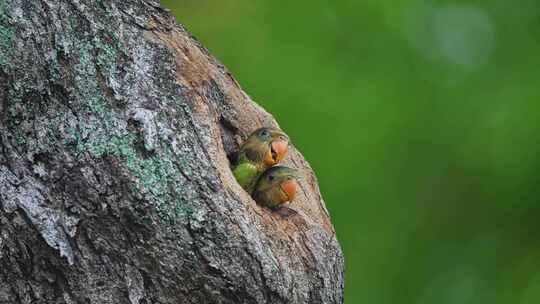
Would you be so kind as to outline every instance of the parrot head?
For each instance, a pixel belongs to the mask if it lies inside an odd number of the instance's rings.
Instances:
[[[297,179],[298,179],[298,174],[296,170],[282,166],[275,166],[265,171],[261,176],[258,181],[254,191],[254,197],[257,202],[261,204],[272,208],[280,205],[284,203],[293,201],[296,195],[297,190],[299,187]]]
[[[269,167],[278,164],[285,156],[288,150],[289,139],[285,133],[275,128],[264,127],[259,129],[258,129],[251,134],[239,150],[242,151],[248,156],[248,158],[256,162],[262,162],[267,167]]]

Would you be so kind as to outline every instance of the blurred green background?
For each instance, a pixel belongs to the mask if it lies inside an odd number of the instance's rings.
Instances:
[[[273,114],[314,168],[346,258],[345,303],[417,303],[421,304],[480,303],[540,303],[540,0],[447,1],[257,0],[171,0],[161,2],[222,62],[228,67],[253,99]]]

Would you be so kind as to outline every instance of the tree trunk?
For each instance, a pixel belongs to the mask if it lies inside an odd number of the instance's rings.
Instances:
[[[0,303],[341,303],[343,287],[343,257],[313,172],[298,151],[293,148],[284,163],[302,172],[301,191],[287,213],[272,211],[257,205],[236,182],[230,170],[228,157],[251,131],[260,126],[278,126],[273,118],[249,98],[226,69],[219,63],[155,1],[149,0],[39,0],[0,0]]]

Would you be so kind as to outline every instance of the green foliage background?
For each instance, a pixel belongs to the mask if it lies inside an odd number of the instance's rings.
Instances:
[[[540,98],[540,1],[534,0],[509,1],[505,0],[449,1],[409,0],[400,1],[262,0],[168,0],[162,1],[213,54],[230,69],[246,91],[276,117],[282,127],[314,167],[346,257],[346,303],[460,303],[539,303],[540,299]]]

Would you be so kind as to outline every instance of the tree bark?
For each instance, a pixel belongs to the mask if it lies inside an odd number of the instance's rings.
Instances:
[[[294,147],[284,163],[302,172],[301,190],[289,213],[273,212],[256,204],[236,182],[231,172],[228,157],[251,131],[261,126],[277,126],[275,120],[244,93],[229,72],[219,63],[155,0],[110,1],[62,0],[0,0],[0,303],[342,303],[343,281],[343,257],[312,170]]]

